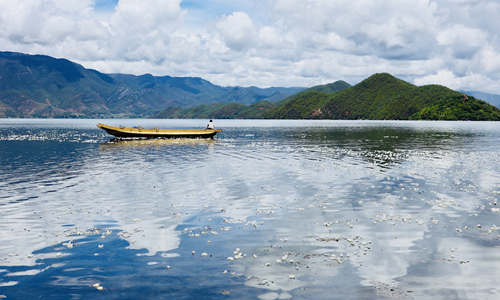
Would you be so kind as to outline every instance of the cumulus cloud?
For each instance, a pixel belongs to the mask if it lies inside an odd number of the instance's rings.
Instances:
[[[81,12],[85,13],[89,12],[92,8],[93,3],[94,4],[95,0],[52,0],[52,3],[58,8],[64,11],[71,12]]]
[[[360,1],[344,0],[273,0],[239,3],[220,0],[183,2],[179,0],[121,0],[111,9],[103,13],[96,9],[96,0],[9,0],[0,2],[0,50],[43,54],[75,60],[87,67],[110,73],[115,72],[179,76],[199,76],[220,85],[263,86],[310,86],[342,79],[354,84],[376,72],[388,72],[416,84],[440,83],[455,89],[481,90],[500,94],[500,42],[496,29],[500,27],[500,2],[493,1],[415,0]]]
[[[475,74],[471,72],[463,76],[457,76],[453,71],[446,69],[441,69],[437,73],[424,76],[415,79],[414,82],[417,85],[421,85],[438,84],[457,90],[476,90],[493,93],[500,90],[500,83],[484,75],[480,74]]]
[[[229,48],[237,51],[241,51],[250,47],[254,44],[254,39],[257,34],[257,31],[251,18],[246,13],[242,12],[235,12],[228,16],[222,16],[221,20],[216,23],[215,26],[222,38],[222,39]]]

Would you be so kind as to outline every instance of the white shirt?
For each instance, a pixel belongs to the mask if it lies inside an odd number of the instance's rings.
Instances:
[[[212,121],[210,121],[207,126],[207,129],[214,129],[214,125]]]

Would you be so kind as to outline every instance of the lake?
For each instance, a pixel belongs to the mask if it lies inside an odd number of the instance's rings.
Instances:
[[[13,299],[428,299],[494,299],[500,295],[500,217],[498,201],[500,190],[500,123],[489,122],[329,121],[215,120],[215,127],[224,129],[215,139],[141,140],[116,140],[95,126],[98,122],[113,125],[171,128],[205,128],[207,120],[113,120],[0,119],[0,298]]]

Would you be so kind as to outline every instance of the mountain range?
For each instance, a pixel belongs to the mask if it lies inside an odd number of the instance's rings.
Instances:
[[[309,88],[296,87],[292,88],[222,87],[196,77],[182,77],[118,74],[105,74],[82,66],[68,60],[41,55],[32,55],[10,52],[0,52],[0,117],[58,117],[81,118],[186,118],[299,119],[343,119],[458,120],[500,120],[500,110],[486,102],[475,98],[480,97],[500,105],[500,96],[476,92],[460,92],[438,85],[416,86],[386,73],[375,74],[353,86],[343,81],[339,81]]]
[[[11,52],[0,52],[0,117],[73,117],[94,118],[119,117],[123,118],[138,117],[150,117],[171,106],[182,107],[190,107],[203,104],[222,103],[238,103],[249,105],[262,100],[273,102],[305,89],[300,87],[285,88],[277,87],[266,88],[250,87],[222,87],[200,78],[188,77],[155,76],[148,74],[138,76],[126,74],[105,74],[95,70],[87,69],[80,65],[65,59],[59,59],[42,55],[33,55]]]
[[[273,103],[262,101],[248,107],[240,104],[215,104],[208,106],[202,105],[185,109],[171,107],[156,115],[155,118],[253,118],[276,119],[320,119],[353,120],[361,119],[380,120],[500,120],[500,110],[486,102],[469,95],[438,85],[416,86],[395,77],[387,73],[378,73],[353,86],[341,81],[313,87],[300,92]]]
[[[440,85],[428,85],[419,87],[399,79],[387,73],[375,74],[355,85],[333,93],[327,93],[315,91],[308,91],[302,92],[277,108],[270,110],[263,114],[263,118],[280,119],[337,119],[354,120],[359,119],[382,120],[479,120],[500,120],[500,110],[493,106],[472,96],[461,93]]]
[[[238,103],[233,103],[202,105],[184,109],[177,107],[170,107],[154,116],[154,118],[165,118],[163,119],[180,118],[184,119],[199,118],[232,119],[260,119],[270,110],[276,110],[284,104],[296,98],[305,93],[312,91],[327,93],[333,93],[349,87],[351,85],[343,81],[339,81],[324,85],[315,86],[305,90],[272,103],[268,101],[259,101],[248,106]]]

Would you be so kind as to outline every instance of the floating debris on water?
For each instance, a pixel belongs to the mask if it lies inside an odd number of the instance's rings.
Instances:
[[[430,296],[444,287],[451,292],[462,291],[472,298],[481,298],[484,290],[495,289],[500,281],[485,277],[495,271],[496,248],[500,246],[499,228],[495,224],[498,211],[500,157],[495,124],[470,125],[466,122],[422,122],[423,125],[404,122],[344,123],[317,120],[319,126],[279,127],[252,127],[253,141],[242,140],[240,132],[251,129],[231,128],[224,139],[208,143],[154,142],[157,147],[127,146],[122,142],[107,143],[102,137],[87,138],[105,143],[83,145],[84,137],[59,132],[57,139],[48,133],[29,140],[30,134],[0,134],[24,141],[56,141],[72,148],[57,149],[62,157],[52,158],[40,151],[46,147],[28,147],[35,155],[31,156],[20,147],[3,162],[9,169],[1,190],[6,192],[3,204],[4,245],[11,245],[3,251],[0,279],[2,288],[16,285],[9,278],[22,282],[29,276],[40,276],[33,282],[46,282],[47,274],[73,280],[85,270],[93,279],[84,285],[105,290],[123,288],[124,275],[110,273],[106,267],[116,263],[133,272],[136,265],[149,266],[140,270],[145,278],[152,278],[168,292],[180,293],[195,278],[207,278],[203,284],[209,289],[224,295],[228,288],[236,298],[242,286],[262,299],[281,299],[300,296],[320,297],[328,290],[344,291],[338,277],[355,283],[349,291],[354,299],[371,288],[385,298],[412,298],[418,291]],[[457,267],[476,274],[485,285],[481,292],[463,288]],[[447,280],[421,272],[430,269],[441,269]],[[389,262],[390,267],[378,272],[380,262]],[[146,288],[151,283],[146,281],[137,283],[138,288]],[[168,287],[174,277],[178,278],[175,289]],[[92,283],[98,277],[107,288]],[[29,168],[17,157],[32,161]]]

